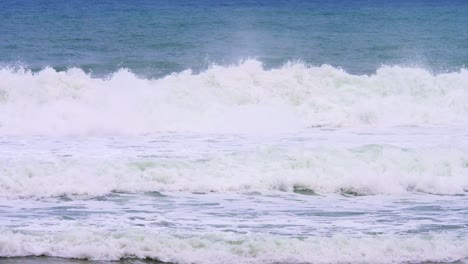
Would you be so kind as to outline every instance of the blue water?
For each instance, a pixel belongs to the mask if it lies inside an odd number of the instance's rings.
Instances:
[[[463,0],[369,1],[358,0],[308,1],[157,1],[27,1],[4,0],[0,4],[0,65],[21,65],[36,70],[49,66],[62,70],[71,67],[78,67],[97,74],[108,74],[123,66],[137,73],[147,76],[161,76],[191,68],[195,70],[205,69],[213,63],[224,65],[236,63],[243,59],[252,58],[260,60],[268,67],[278,67],[286,62],[299,60],[314,65],[330,64],[354,73],[371,73],[382,65],[400,65],[419,66],[438,71],[456,70],[468,63],[468,2]]]

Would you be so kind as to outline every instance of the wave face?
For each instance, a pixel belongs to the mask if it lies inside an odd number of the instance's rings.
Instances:
[[[141,134],[165,131],[194,132],[270,133],[297,131],[312,126],[353,127],[411,126],[418,125],[450,125],[468,123],[468,72],[465,68],[455,72],[435,75],[426,70],[418,68],[382,67],[372,75],[351,75],[340,69],[329,66],[311,67],[301,63],[291,63],[276,69],[263,69],[261,61],[249,60],[235,66],[214,66],[196,75],[189,70],[156,79],[142,79],[123,69],[106,78],[94,78],[78,69],[70,69],[64,72],[58,72],[50,68],[34,73],[24,70],[0,69],[0,134]]]
[[[468,249],[468,241],[463,238],[452,237],[445,235],[422,235],[409,237],[399,236],[384,236],[353,238],[345,236],[327,237],[290,238],[267,235],[241,235],[221,233],[206,234],[196,237],[186,237],[174,235],[163,234],[147,231],[132,230],[127,232],[99,232],[80,229],[61,233],[19,232],[3,231],[0,240],[0,255],[10,257],[40,255],[70,258],[76,258],[98,260],[118,260],[124,258],[135,258],[142,259],[149,258],[178,263],[204,263],[208,260],[218,263],[370,263],[397,263],[433,261],[438,262],[453,262],[467,257],[466,253]]]
[[[444,194],[465,194],[468,189],[468,150],[464,148],[451,148],[433,147],[413,149],[407,149],[388,146],[369,145],[350,149],[320,148],[313,150],[299,150],[270,147],[263,148],[253,152],[239,152],[211,157],[196,157],[124,158],[100,158],[96,157],[78,158],[62,158],[58,157],[46,159],[26,157],[0,160],[0,195],[8,197],[44,197],[68,195],[101,196],[112,192],[177,191],[204,192],[299,191],[309,191],[317,193],[340,193],[348,195],[389,194],[402,194],[413,192]]]

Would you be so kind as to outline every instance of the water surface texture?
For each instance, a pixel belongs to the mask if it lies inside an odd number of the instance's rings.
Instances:
[[[435,0],[395,1],[336,0],[330,1],[214,1],[210,0],[192,1],[60,1],[19,1],[7,0],[1,2],[0,15],[0,50],[2,65],[21,64],[36,70],[49,66],[61,70],[71,67],[78,67],[101,74],[108,74],[124,66],[146,76],[160,76],[188,69],[203,70],[213,63],[222,65],[236,63],[245,58],[255,58],[265,63],[268,67],[278,67],[286,62],[299,60],[316,65],[328,64],[358,73],[373,72],[382,65],[394,65],[425,66],[440,70],[456,70],[467,64],[468,52],[468,6],[466,1],[439,1]]]
[[[17,264],[128,263],[468,263],[468,69],[468,1],[132,1],[7,1],[0,1],[0,263]]]

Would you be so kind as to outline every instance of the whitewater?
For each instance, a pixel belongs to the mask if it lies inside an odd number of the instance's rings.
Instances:
[[[468,120],[468,71],[463,68],[456,72],[434,74],[425,69],[383,66],[371,75],[352,75],[341,69],[326,65],[315,67],[300,62],[287,64],[279,68],[265,69],[260,61],[248,60],[232,66],[212,66],[207,70],[197,73],[188,70],[156,79],[149,79],[137,76],[126,69],[122,69],[106,77],[95,78],[79,69],[75,68],[60,72],[47,68],[35,73],[24,69],[0,68],[0,133],[7,134],[101,135],[106,134],[145,134],[159,132],[248,133],[266,133],[297,132],[305,128],[318,127],[379,127],[435,125],[456,126],[465,124]]]
[[[395,66],[382,66],[372,74],[356,75],[328,65],[314,66],[299,62],[291,62],[276,68],[266,67],[258,60],[251,59],[229,66],[213,65],[202,71],[187,70],[158,78],[142,77],[125,68],[101,77],[74,67],[61,72],[49,67],[36,71],[20,68],[2,67],[0,74],[0,263],[63,263],[70,259],[81,259],[97,263],[120,261],[124,263],[151,263],[155,261],[178,263],[411,263],[468,261],[467,219],[468,165],[468,72],[465,68],[450,72],[434,72],[424,68]]]

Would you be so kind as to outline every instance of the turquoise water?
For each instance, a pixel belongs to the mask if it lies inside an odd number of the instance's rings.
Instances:
[[[379,1],[339,1],[143,1],[38,1],[6,1],[0,2],[0,65],[20,65],[37,70],[47,66],[62,70],[71,67],[78,67],[97,74],[108,74],[123,66],[145,76],[161,76],[191,68],[197,70],[205,69],[213,63],[224,65],[236,63],[243,59],[254,58],[263,62],[268,67],[277,67],[287,62],[300,60],[313,65],[330,64],[354,73],[371,73],[382,65],[406,65],[423,67],[439,71],[457,70],[468,63],[468,3],[464,1]]]

